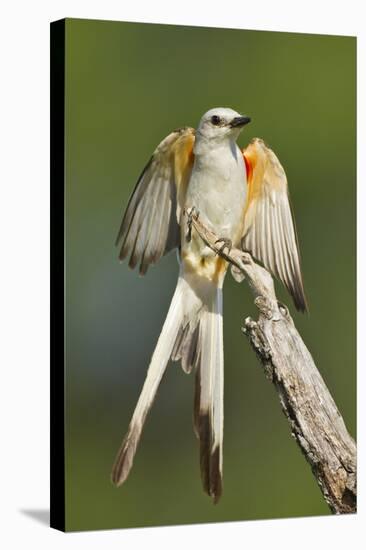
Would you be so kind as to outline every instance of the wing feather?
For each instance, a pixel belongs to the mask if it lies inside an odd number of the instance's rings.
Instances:
[[[289,198],[286,174],[276,155],[266,146],[262,140],[255,138],[243,152],[246,162],[250,167],[248,174],[248,189],[243,239],[242,244],[244,249],[248,251],[274,275],[280,279],[292,295],[296,308],[302,311],[307,310],[307,306],[304,289],[297,236]]]
[[[128,203],[115,244],[120,246],[119,258],[123,260],[129,256],[129,266],[133,269],[139,264],[139,270],[141,274],[145,274],[149,266],[155,263],[168,251],[180,245],[180,234],[179,227],[181,210],[193,163],[193,148],[195,137],[194,129],[186,127],[176,130],[167,136],[158,146],[142,172]]]

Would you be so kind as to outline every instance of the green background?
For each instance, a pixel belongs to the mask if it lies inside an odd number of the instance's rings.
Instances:
[[[310,469],[291,436],[273,387],[266,379],[240,328],[246,315],[257,316],[246,284],[237,285],[228,274],[224,294],[225,384],[224,494],[216,507],[201,489],[197,443],[192,428],[193,378],[184,374],[176,363],[169,367],[146,425],[132,472],[124,487],[117,489],[110,482],[110,469],[133,410],[174,289],[178,271],[175,253],[166,256],[142,278],[119,262],[114,242],[123,212],[138,175],[158,142],[174,128],[184,125],[196,126],[203,113],[213,106],[229,106],[252,117],[252,123],[245,128],[238,143],[243,146],[254,136],[262,137],[276,152],[287,172],[298,229],[310,315],[299,315],[290,304],[292,315],[353,436],[356,430],[355,265],[356,243],[356,163],[355,38],[237,30],[230,30],[67,19],[66,27],[66,513],[66,530],[114,528],[329,514]],[[290,305],[289,295],[277,284],[279,298]]]

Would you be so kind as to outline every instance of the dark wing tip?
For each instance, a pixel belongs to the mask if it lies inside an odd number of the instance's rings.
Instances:
[[[139,274],[140,276],[144,276],[147,272],[149,267],[149,264],[145,263],[141,263],[139,269]]]
[[[293,278],[289,285],[286,284],[286,286],[293,299],[294,304],[297,310],[304,313],[309,311],[307,300],[305,294],[304,287],[301,274],[297,276],[293,276]]]
[[[295,303],[295,305],[298,310],[299,311],[303,313],[308,313],[309,309],[306,297],[302,288],[301,290],[297,295]]]
[[[300,295],[293,296],[294,302],[296,309],[302,313],[307,313],[309,312],[309,308],[305,297],[302,293],[302,295],[298,296]]]

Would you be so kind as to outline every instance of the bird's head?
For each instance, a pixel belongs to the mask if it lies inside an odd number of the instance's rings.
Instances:
[[[244,116],[229,108],[213,108],[206,112],[201,119],[197,131],[197,137],[214,142],[220,142],[227,139],[236,140],[244,126],[249,123],[251,119],[247,116]]]

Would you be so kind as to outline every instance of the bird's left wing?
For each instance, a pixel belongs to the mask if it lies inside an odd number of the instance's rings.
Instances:
[[[247,170],[248,189],[242,245],[244,250],[248,251],[267,268],[270,272],[281,280],[293,297],[296,308],[302,311],[307,310],[307,306],[301,270],[297,236],[289,199],[286,174],[278,159],[271,149],[267,147],[261,139],[255,138],[243,152]]]
[[[163,140],[155,150],[150,160],[145,167],[133,191],[121,224],[116,243],[121,246],[119,258],[122,260],[129,255],[129,265],[132,269],[139,263],[140,274],[145,274],[150,264],[156,263],[162,255],[180,245],[180,236],[179,225],[182,206],[193,163],[193,147],[195,139],[195,132],[193,128],[186,127],[174,131]]]

